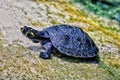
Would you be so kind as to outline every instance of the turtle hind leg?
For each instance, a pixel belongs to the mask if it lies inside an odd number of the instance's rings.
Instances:
[[[43,45],[43,46],[45,49],[45,51],[40,53],[40,57],[44,59],[49,59],[50,57],[50,55],[52,47],[52,43],[50,42],[48,42]]]

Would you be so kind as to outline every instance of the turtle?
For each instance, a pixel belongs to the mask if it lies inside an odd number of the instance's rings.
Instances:
[[[56,50],[65,55],[77,58],[92,58],[96,56],[98,56],[99,49],[98,48],[94,42],[85,31],[84,31],[79,27],[74,26],[72,25],[62,24],[60,25],[56,25],[45,28],[42,30],[37,30],[27,26],[22,27],[21,30],[21,31],[24,35],[35,43],[40,43],[45,50],[45,51],[42,52],[41,51],[39,56],[44,59],[50,59],[50,55],[53,49]]]

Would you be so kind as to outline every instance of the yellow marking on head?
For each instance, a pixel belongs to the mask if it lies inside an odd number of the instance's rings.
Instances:
[[[32,31],[31,34],[34,38],[35,36],[35,35]]]
[[[28,30],[25,34],[25,36],[27,36],[29,31]]]

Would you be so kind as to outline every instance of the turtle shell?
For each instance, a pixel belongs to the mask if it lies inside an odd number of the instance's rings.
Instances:
[[[45,29],[43,29],[47,31],[50,37],[50,39],[53,45],[57,50],[66,55],[81,58],[90,58],[96,56],[97,56],[98,50],[97,46],[95,44],[91,38],[90,38],[88,34],[81,29],[77,27],[68,25],[56,25],[58,26],[53,26]]]

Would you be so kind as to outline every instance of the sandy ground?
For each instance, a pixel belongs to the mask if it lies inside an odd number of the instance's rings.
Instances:
[[[36,11],[32,11],[31,8],[32,6],[32,8],[36,8],[36,5],[38,5],[34,3],[29,0],[0,0],[0,19],[1,17],[0,22],[0,32],[2,32],[3,37],[4,35],[4,39],[6,42],[4,45],[4,47],[8,45],[8,44],[12,44],[13,41],[19,41],[20,44],[24,46],[28,46],[32,44],[34,45],[33,43],[21,34],[20,29],[22,27],[26,25],[29,26],[27,25],[31,26],[30,21],[29,23],[28,18],[34,17],[35,19],[37,16],[37,15],[33,13]],[[25,11],[29,13],[28,14],[26,17],[25,13],[26,15]]]

